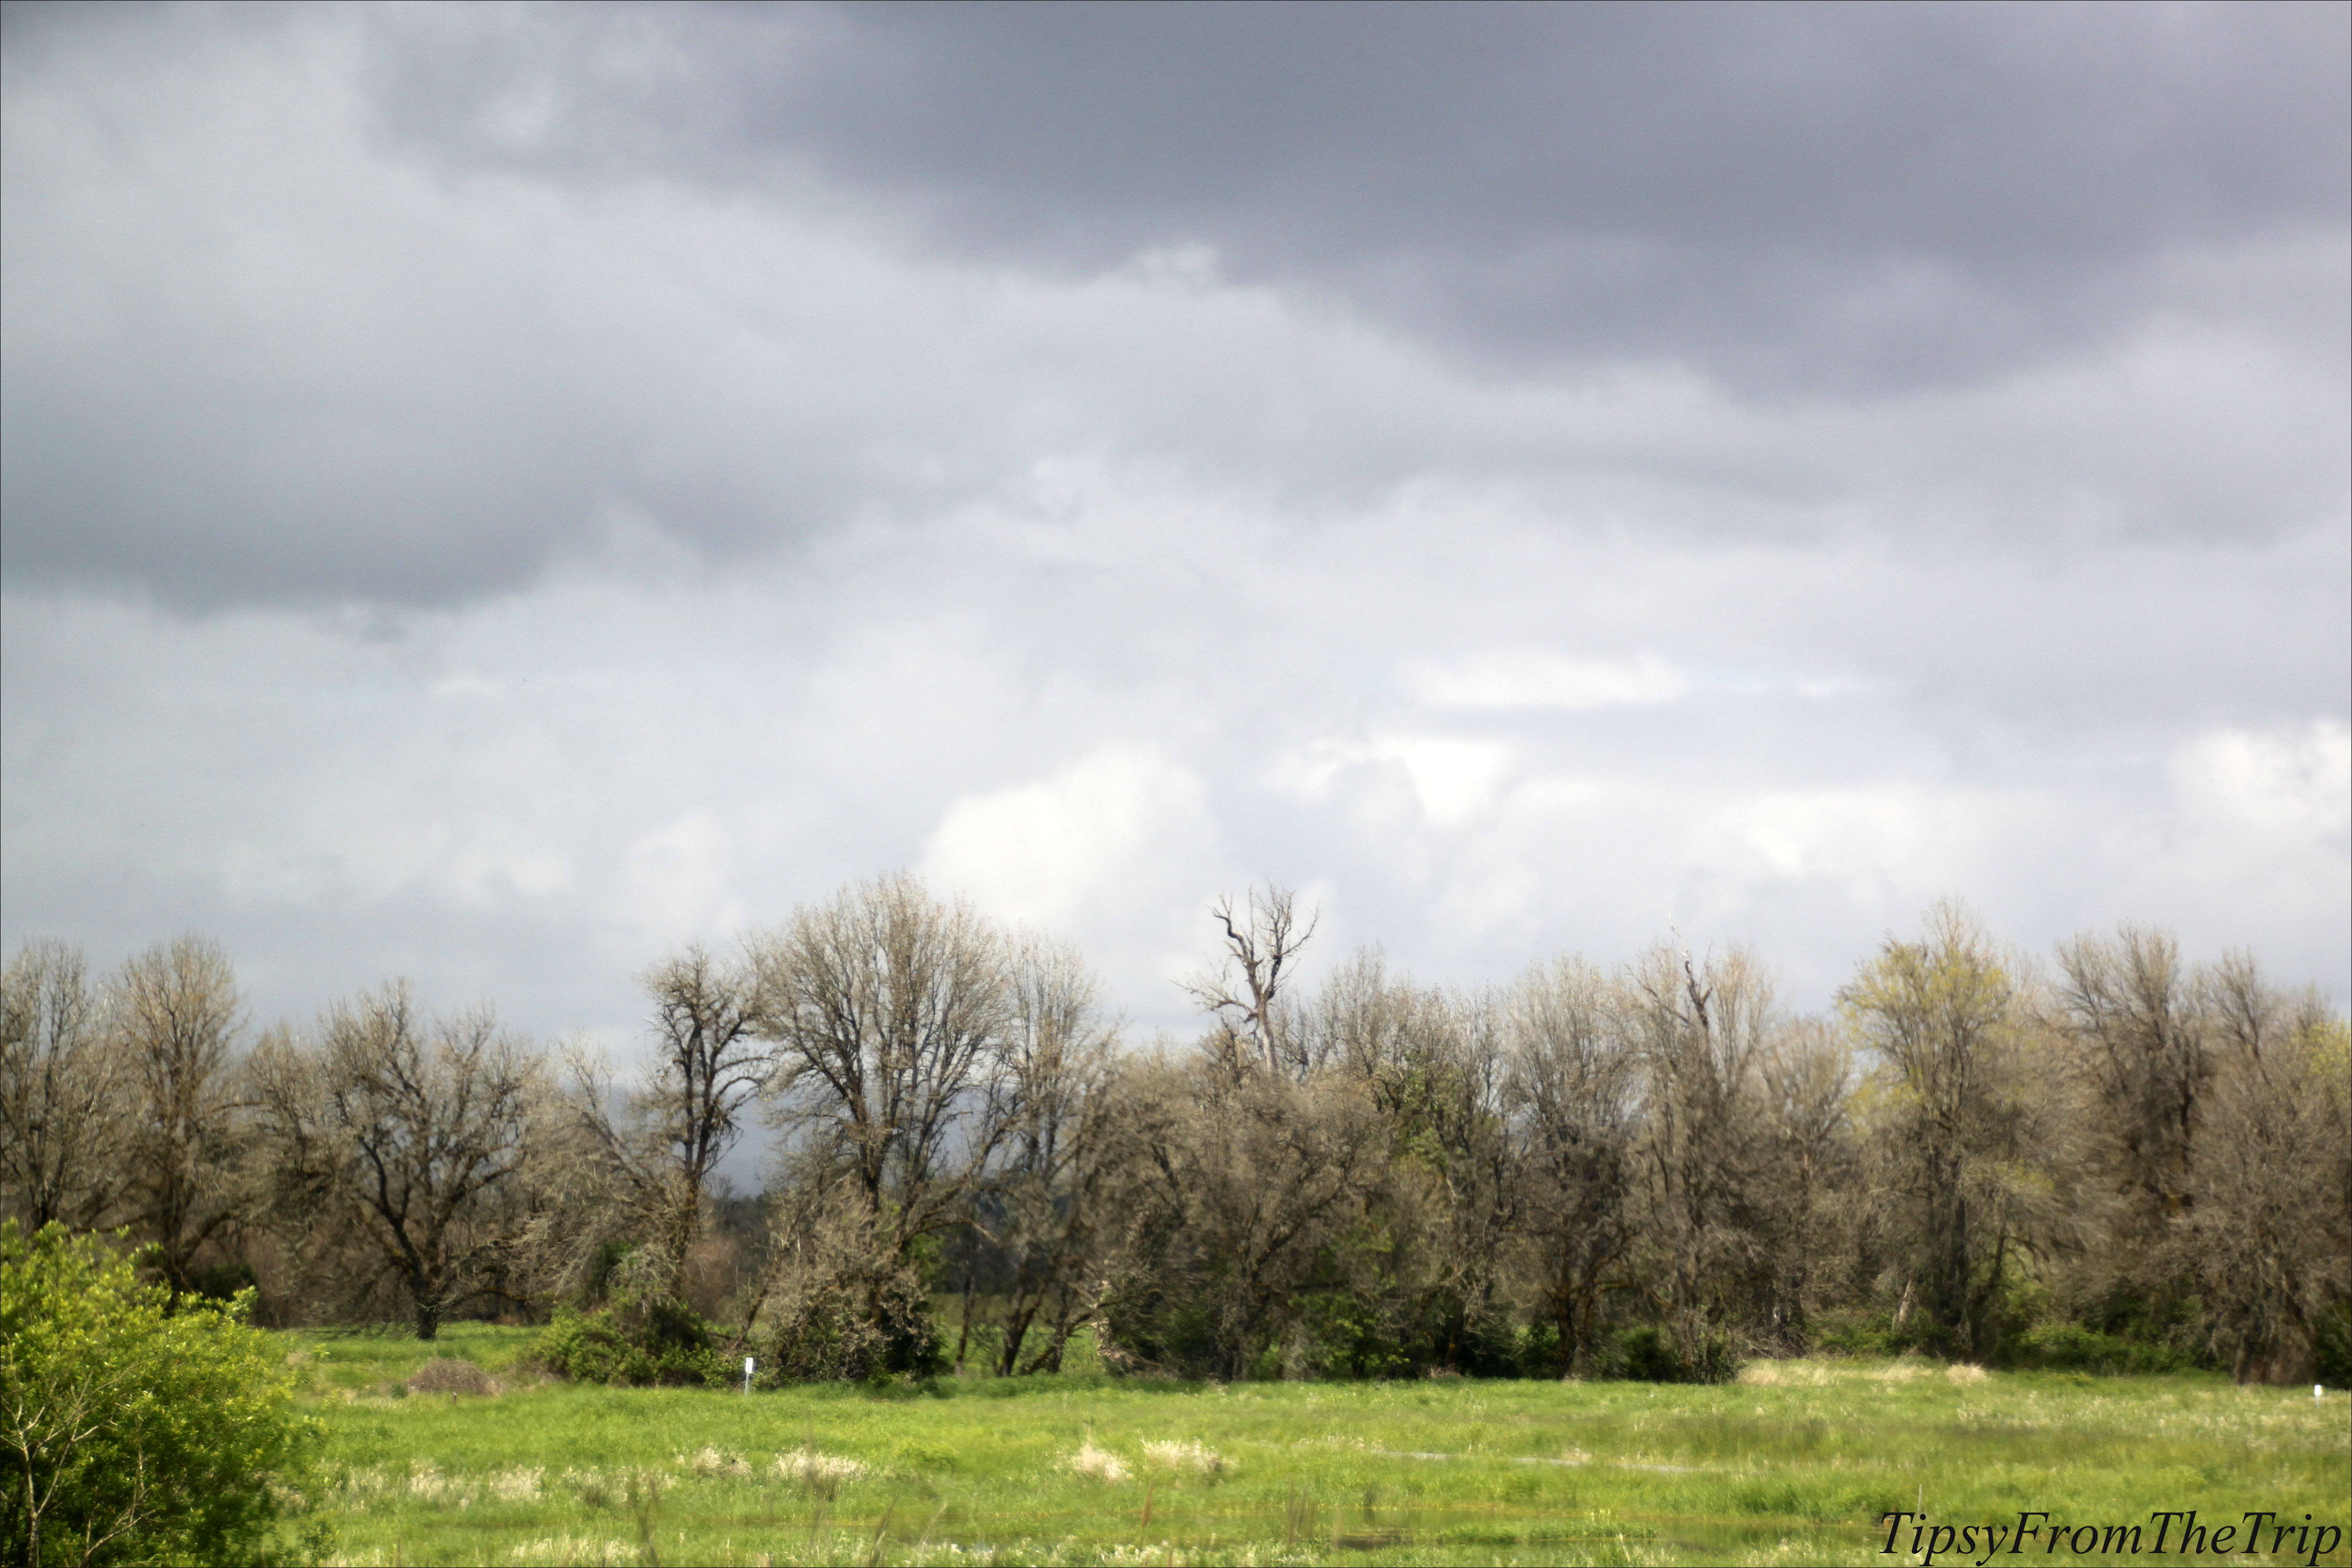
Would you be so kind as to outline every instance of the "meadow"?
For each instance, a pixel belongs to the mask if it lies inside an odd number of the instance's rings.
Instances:
[[[335,1560],[354,1563],[1919,1563],[1907,1524],[1889,1552],[1885,1511],[1924,1510],[1933,1524],[2013,1524],[2021,1510],[2047,1512],[2046,1526],[2142,1525],[2142,1551],[2105,1555],[2037,1535],[2002,1562],[2307,1562],[2318,1537],[2289,1531],[2273,1554],[2156,1553],[2152,1513],[2197,1509],[2200,1524],[2238,1524],[2249,1511],[2344,1525],[2352,1509],[2352,1406],[2342,1392],[2234,1386],[2216,1377],[1989,1373],[1916,1361],[1817,1360],[1758,1364],[1726,1386],[1440,1380],[1410,1383],[1179,1385],[1085,1374],[1024,1379],[967,1378],[883,1390],[831,1385],[783,1391],[627,1390],[545,1383],[522,1365],[529,1332],[462,1323],[432,1348],[405,1338],[312,1333],[283,1335],[310,1405],[330,1429],[320,1511],[336,1529]],[[492,1395],[407,1394],[404,1384],[436,1350],[490,1372]],[[1981,1543],[1934,1560],[1975,1563],[1990,1555]],[[2352,1563],[2342,1538],[2318,1563]]]

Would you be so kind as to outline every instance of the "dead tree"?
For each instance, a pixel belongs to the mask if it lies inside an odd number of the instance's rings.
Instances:
[[[1211,912],[1224,934],[1225,961],[1218,972],[1186,984],[1184,988],[1216,1019],[1236,1051],[1259,1057],[1269,1072],[1281,1071],[1286,1055],[1292,1067],[1303,1069],[1306,1064],[1293,1047],[1280,999],[1300,953],[1313,936],[1320,915],[1310,911],[1301,927],[1292,889],[1272,885],[1262,899],[1255,888],[1244,894],[1238,907],[1231,895],[1221,897]]]

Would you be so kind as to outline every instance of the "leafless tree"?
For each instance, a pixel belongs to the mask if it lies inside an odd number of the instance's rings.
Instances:
[[[1807,1342],[1808,1319],[1842,1286],[1840,1259],[1851,1252],[1852,1195],[1858,1175],[1852,1125],[1853,1056],[1843,1033],[1823,1019],[1793,1020],[1774,1031],[1760,1065],[1767,1166],[1762,1205],[1770,1212],[1773,1239],[1773,1280],[1766,1321],[1759,1325],[1768,1344],[1783,1349],[1801,1348]]]
[[[1368,1190],[1365,1223],[1378,1239],[1363,1249],[1353,1287],[1376,1320],[1393,1324],[1394,1354],[1454,1371],[1494,1364],[1508,1337],[1507,1306],[1500,1292],[1504,1242],[1518,1207],[1519,1186],[1507,1109],[1500,1014],[1491,1001],[1418,986],[1391,975],[1377,950],[1365,951],[1336,967],[1296,1027],[1309,1074],[1328,1074],[1361,1087],[1389,1128],[1385,1176]]]
[[[1358,1218],[1386,1166],[1387,1127],[1362,1086],[1334,1075],[1302,1083],[1279,1073],[1233,1073],[1230,1058],[1213,1049],[1187,1062],[1139,1064],[1135,1073],[1139,1152],[1152,1179],[1139,1266],[1108,1314],[1116,1349],[1159,1364],[1227,1378],[1247,1375],[1262,1354],[1285,1344],[1328,1248]]]
[[[783,928],[751,942],[761,1028],[776,1056],[771,1106],[801,1170],[839,1170],[872,1229],[876,1314],[889,1311],[878,1283],[896,1278],[918,1241],[963,1222],[1010,1124],[1004,1056],[1013,1013],[1004,937],[966,905],[936,902],[912,877],[898,874],[849,888],[826,904],[802,909]],[[909,1322],[895,1333],[893,1358],[926,1357],[928,1325]]]
[[[2060,946],[2060,1013],[2088,1075],[2097,1110],[2095,1140],[2115,1188],[2127,1200],[2137,1241],[2144,1246],[2160,1238],[2166,1224],[2190,1202],[2192,1155],[2204,1087],[2211,1072],[2207,1008],[2169,934],[2126,925],[2111,938],[2082,936]]]
[[[1587,1368],[1602,1325],[1603,1293],[1613,1278],[1622,1283],[1634,1239],[1632,1195],[1638,1122],[1636,1061],[1623,1038],[1621,993],[1610,980],[1587,962],[1567,957],[1530,972],[1509,997],[1509,1101],[1523,1183],[1517,1219],[1540,1310],[1556,1330],[1559,1372],[1564,1375]]]
[[[975,1204],[975,1228],[1003,1262],[1008,1275],[995,1359],[999,1375],[1057,1370],[1072,1333],[1098,1312],[1117,1268],[1129,1218],[1118,1201],[1125,1189],[1124,1132],[1115,1027],[1104,1018],[1097,985],[1075,949],[1034,939],[1022,944],[1010,964],[1011,1012],[1003,1056],[1006,1130],[998,1169]],[[1045,1341],[1024,1355],[1034,1330]]]
[[[1221,928],[1226,956],[1218,972],[1187,983],[1186,989],[1215,1018],[1234,1057],[1255,1056],[1270,1071],[1304,1070],[1281,1000],[1300,953],[1312,938],[1320,916],[1311,911],[1301,925],[1293,891],[1274,885],[1262,896],[1253,888],[1237,904],[1231,894],[1221,898],[1210,911]]]
[[[197,1256],[240,1212],[236,1134],[237,1085],[231,1053],[242,1008],[229,960],[215,942],[193,935],[139,955],[125,964],[110,987],[110,1020],[127,1079],[127,1210],[138,1232],[155,1245],[165,1281],[175,1293],[194,1288]]]
[[[524,1043],[499,1030],[487,1009],[437,1021],[423,1017],[406,982],[396,982],[331,1009],[322,1016],[315,1045],[306,1051],[281,1036],[256,1051],[257,1098],[278,1187],[309,1194],[306,1217],[331,1224],[340,1219],[363,1238],[408,1299],[417,1338],[431,1341],[448,1312],[496,1278],[529,1219],[513,1199],[539,1124],[545,1120],[542,1063]]]
[[[614,1096],[601,1064],[576,1057],[574,1104],[584,1126],[638,1210],[638,1226],[656,1249],[667,1291],[675,1295],[684,1287],[692,1253],[705,1228],[708,1195],[717,1166],[743,1133],[743,1114],[767,1083],[771,1052],[758,1035],[757,977],[748,962],[724,963],[697,944],[653,967],[641,978],[654,1003],[655,1054],[639,1089],[625,1097],[623,1115],[614,1115]]]
[[[2210,1347],[2241,1382],[2297,1382],[2309,1375],[2318,1336],[2326,1319],[2352,1320],[2352,1030],[2314,994],[2285,998],[2266,986],[2250,957],[2233,954],[2209,974],[2204,984],[2218,1038],[2202,1130],[2194,1145],[2189,1175],[2192,1198],[2175,1218],[2172,1256],[2202,1299]]]
[[[1772,1237],[1764,1197],[1768,1178],[1759,1073],[1777,1019],[1770,983],[1753,956],[1738,950],[1699,967],[1687,952],[1655,947],[1629,972],[1622,986],[1628,1038],[1640,1063],[1644,1110],[1637,1164],[1640,1222],[1654,1261],[1653,1286],[1686,1355],[1708,1354],[1721,1366],[1724,1337],[1733,1326],[1751,1323],[1769,1301]]]
[[[80,949],[54,940],[26,943],[0,976],[0,1212],[17,1218],[28,1236],[52,1221],[80,1230],[97,1227],[114,1210],[121,1180],[121,1058],[107,1037],[100,998],[89,983]]]

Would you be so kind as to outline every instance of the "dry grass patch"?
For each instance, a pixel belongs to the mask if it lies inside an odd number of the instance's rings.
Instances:
[[[751,1467],[742,1456],[709,1445],[693,1454],[676,1456],[674,1461],[682,1468],[690,1469],[698,1475],[708,1478],[741,1478],[750,1476]]]
[[[1106,1482],[1118,1483],[1130,1479],[1131,1472],[1128,1465],[1115,1454],[1098,1448],[1089,1439],[1065,1464],[1066,1468],[1077,1474]]]
[[[867,1472],[867,1467],[861,1461],[845,1457],[827,1455],[804,1448],[777,1456],[773,1468],[780,1478],[808,1487],[829,1486],[863,1478]]]
[[[1203,1475],[1213,1475],[1223,1472],[1226,1463],[1222,1456],[1195,1439],[1184,1442],[1171,1441],[1147,1441],[1141,1447],[1147,1461],[1172,1470],[1186,1470]]]
[[[561,1535],[530,1540],[509,1549],[508,1561],[520,1564],[560,1566],[563,1568],[614,1568],[642,1561],[639,1549],[624,1541]]]
[[[541,1494],[545,1474],[545,1467],[518,1467],[493,1473],[487,1480],[490,1490],[500,1501],[520,1502],[535,1499]]]

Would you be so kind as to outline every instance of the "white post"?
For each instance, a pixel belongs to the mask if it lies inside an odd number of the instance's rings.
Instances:
[[[2314,1396],[2315,1400],[2323,1399],[2323,1385],[2319,1384],[2314,1384]]]
[[[744,1362],[744,1392],[747,1396],[751,1390],[751,1385],[755,1364],[755,1358],[747,1355]]]

